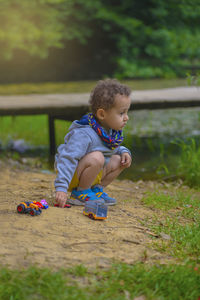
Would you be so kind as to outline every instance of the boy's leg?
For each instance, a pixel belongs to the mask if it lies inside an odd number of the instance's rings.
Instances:
[[[104,201],[101,197],[97,197],[95,192],[91,191],[91,186],[95,180],[97,176],[103,168],[104,162],[104,157],[102,153],[98,151],[96,151],[88,154],[81,159],[76,170],[77,180],[78,183],[75,188],[72,189],[71,198],[72,202],[70,201],[71,204],[78,205],[82,205],[86,201],[90,200],[91,201],[95,201],[102,204]]]
[[[92,188],[93,192],[95,192],[97,196],[97,197],[101,197],[105,202],[106,205],[115,205],[116,203],[116,199],[112,198],[107,195],[107,193],[103,192],[103,188],[105,187],[115,179],[122,171],[125,167],[121,165],[121,157],[118,155],[113,155],[110,159],[108,164],[104,167],[103,172],[101,183],[101,185],[98,184],[93,186]]]
[[[107,165],[104,167],[103,172],[101,183],[102,186],[105,187],[111,183],[114,179],[118,177],[118,175],[127,167],[122,166],[121,163],[121,159],[120,155],[113,155],[110,159]]]
[[[102,153],[98,151],[94,151],[96,152],[92,152],[83,157],[79,162],[77,169],[77,174],[79,181],[78,189],[82,189],[82,190],[86,189],[91,188],[91,186],[97,176],[102,169],[104,165],[104,157]]]

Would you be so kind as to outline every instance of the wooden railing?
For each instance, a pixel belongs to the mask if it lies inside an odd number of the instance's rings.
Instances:
[[[32,115],[44,114],[48,115],[49,129],[49,149],[50,155],[54,155],[56,148],[55,130],[54,121],[55,119],[59,119],[72,121],[81,117],[81,116],[89,111],[88,102],[89,94],[58,94],[48,95],[44,95],[1,96],[0,97],[0,116]],[[131,110],[153,109],[161,109],[195,107],[200,107],[200,87],[180,87],[178,88],[174,88],[155,90],[133,91],[131,95]]]

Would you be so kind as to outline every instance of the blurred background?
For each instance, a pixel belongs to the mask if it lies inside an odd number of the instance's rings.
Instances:
[[[145,0],[72,0],[0,0],[0,82],[2,83],[86,80],[97,79],[106,76],[114,76],[120,78],[161,78],[184,77],[187,72],[194,72],[200,68],[200,0],[171,0],[167,1]]]
[[[148,0],[41,0],[0,0],[0,95],[60,93],[81,93],[90,92],[95,85],[97,80],[108,77],[114,77],[126,83],[134,90],[172,87],[193,85],[198,86],[200,82],[199,76],[200,68],[200,0],[170,0],[166,1]],[[127,137],[129,147],[133,150],[135,162],[134,169],[130,169],[125,178],[153,178],[168,173],[171,165],[175,165],[172,158],[177,152],[174,141],[178,139],[187,143],[188,138],[193,139],[197,148],[198,138],[200,130],[200,114],[198,109],[177,109],[164,111],[139,111],[130,113],[130,121],[125,133]],[[46,160],[48,149],[48,132],[46,116],[20,116],[16,117],[0,117],[0,144],[1,154],[4,158],[9,156],[25,163],[29,161],[24,156],[41,156]],[[61,143],[70,123],[62,121],[56,121],[57,144]],[[43,165],[40,158],[38,165]],[[138,165],[138,175],[136,171]]]

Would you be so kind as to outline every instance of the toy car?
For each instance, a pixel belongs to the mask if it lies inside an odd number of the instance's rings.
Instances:
[[[43,203],[42,200],[40,202],[36,201],[31,202],[36,205],[40,208],[43,209],[47,209],[48,208],[48,204]]]
[[[40,215],[42,213],[42,209],[40,208],[44,208],[42,204],[39,202],[34,201],[32,202],[21,202],[17,207],[17,212],[19,213],[30,214],[31,216]]]
[[[92,219],[99,220],[103,220],[107,218],[107,206],[103,204],[98,203],[94,201],[87,201],[85,204],[83,211],[83,214],[87,216]]]
[[[47,209],[49,206],[46,200],[44,199],[43,199],[39,202],[43,205],[43,209]]]
[[[40,215],[42,212],[41,206],[40,208],[39,205],[35,203],[30,203],[30,209],[29,213],[31,216]]]
[[[20,213],[29,213],[30,209],[30,202],[21,202],[17,207],[17,212]]]

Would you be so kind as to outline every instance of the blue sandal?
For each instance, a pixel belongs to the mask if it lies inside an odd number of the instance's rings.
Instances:
[[[96,197],[99,197],[105,201],[105,205],[111,206],[112,205],[116,205],[117,202],[116,199],[110,197],[110,195],[109,197],[107,193],[103,192],[103,187],[100,185],[95,185],[92,187],[92,191],[96,194]]]
[[[77,189],[73,189],[71,193],[71,194],[70,198],[68,202],[71,204],[78,205],[84,205],[86,201],[94,201],[98,203],[104,204],[106,202],[100,197],[96,196],[96,194],[90,189],[83,190],[77,191]]]

